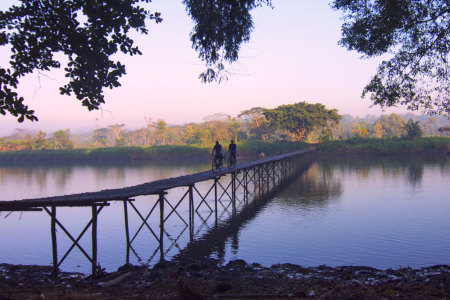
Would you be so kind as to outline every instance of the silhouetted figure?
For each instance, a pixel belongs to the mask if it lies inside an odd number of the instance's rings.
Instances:
[[[212,154],[213,156],[215,152],[215,159],[221,159],[222,157],[222,146],[220,145],[218,141],[216,141],[216,143],[213,149]]]
[[[231,144],[229,144],[228,151],[230,154],[230,156],[234,157],[236,160],[237,146],[234,142],[234,140],[231,140]]]

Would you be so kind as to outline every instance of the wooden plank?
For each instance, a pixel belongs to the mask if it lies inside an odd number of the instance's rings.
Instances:
[[[17,212],[28,212],[39,211],[39,212],[43,210],[42,208],[28,207],[30,208],[12,208],[5,210],[0,210],[0,211]]]

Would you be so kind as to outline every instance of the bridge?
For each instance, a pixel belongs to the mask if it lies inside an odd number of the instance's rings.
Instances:
[[[45,211],[50,216],[51,226],[53,266],[53,276],[58,277],[59,267],[72,250],[76,247],[82,252],[92,265],[92,277],[96,277],[98,272],[102,272],[97,263],[97,217],[104,207],[109,206],[111,201],[123,201],[125,235],[127,248],[127,254],[126,261],[129,262],[130,249],[133,250],[132,243],[143,228],[147,228],[157,241],[161,259],[164,259],[164,235],[167,235],[164,225],[168,218],[176,216],[189,228],[190,244],[195,244],[194,217],[200,207],[206,207],[210,212],[215,214],[215,221],[217,226],[219,210],[228,210],[221,201],[224,198],[229,199],[234,219],[248,219],[252,214],[251,207],[255,205],[250,199],[257,199],[256,195],[263,195],[273,192],[303,168],[311,163],[312,150],[305,150],[271,157],[247,163],[240,164],[233,168],[226,168],[215,172],[209,171],[151,182],[129,187],[53,197],[7,201],[0,201],[0,211]],[[78,206],[91,207],[92,217],[78,237],[74,238],[58,219],[56,213],[58,207],[75,207]],[[56,230],[58,225],[72,242],[72,246],[67,251],[58,261]],[[148,201],[155,201],[145,218],[133,203],[135,197],[153,195]],[[138,230],[131,237],[128,224],[130,206],[142,222]],[[90,256],[79,244],[80,238],[91,228],[92,252]],[[168,190],[187,187],[186,191],[180,199],[168,199]],[[183,201],[188,201],[189,215],[184,217],[176,210]],[[154,230],[148,223],[149,218],[158,213],[159,223],[159,232]],[[210,188],[206,191],[200,191],[195,185],[200,182],[211,182]],[[243,208],[238,217],[236,206],[239,202]],[[183,256],[190,251],[189,247],[178,254]],[[221,233],[217,231],[208,235]]]

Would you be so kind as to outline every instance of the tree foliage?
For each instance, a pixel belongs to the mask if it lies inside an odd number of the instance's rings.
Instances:
[[[365,136],[369,134],[366,128],[365,129],[365,124],[360,124],[362,125],[357,124],[356,126],[357,128],[351,132],[357,134],[355,135],[361,138],[365,138]]]
[[[192,43],[192,48],[196,50],[199,54],[199,58],[206,63],[206,70],[199,75],[202,82],[222,81],[227,79],[224,63],[232,63],[238,60],[241,44],[250,40],[250,35],[254,26],[250,12],[255,8],[264,4],[271,6],[271,0],[184,0],[183,2],[189,15],[195,23],[190,39]]]
[[[69,129],[64,130],[60,130],[56,131],[53,133],[52,146],[53,149],[71,149],[73,148],[73,144],[71,140],[70,139],[70,133]],[[42,139],[45,134],[43,132],[43,135],[37,137]]]
[[[415,121],[411,118],[407,121],[409,122],[403,122],[404,126],[401,128],[404,129],[406,131],[406,135],[408,139],[414,140],[419,138],[422,137],[423,133],[423,131],[419,124],[421,122],[419,121]]]
[[[133,41],[128,34],[132,28],[146,35],[145,19],[151,19],[157,22],[161,22],[160,13],[150,13],[138,5],[141,1],[149,4],[150,0],[22,0],[21,6],[12,6],[8,11],[0,12],[0,46],[11,45],[12,54],[9,68],[0,68],[0,112],[3,116],[8,113],[18,118],[18,122],[23,122],[24,118],[34,121],[38,120],[33,111],[24,104],[24,99],[18,95],[15,91],[21,77],[34,71],[47,71],[53,68],[61,68],[61,63],[55,59],[54,54],[59,52],[64,54],[68,59],[68,64],[64,69],[68,80],[67,84],[59,89],[61,94],[69,95],[73,94],[90,110],[98,109],[104,101],[103,89],[121,86],[118,80],[125,72],[125,66],[118,62],[111,61],[110,56],[119,51],[131,55],[142,54],[137,47],[133,46]],[[79,20],[81,16],[87,18],[82,24]]]
[[[103,88],[112,88],[120,86],[119,78],[126,73],[124,64],[110,60],[111,55],[120,52],[131,55],[142,54],[129,35],[131,28],[147,35],[145,20],[150,19],[158,23],[163,21],[159,12],[151,13],[139,5],[142,3],[150,3],[150,0],[21,0],[22,5],[11,7],[7,12],[0,12],[0,46],[10,45],[13,53],[9,68],[0,67],[0,112],[3,116],[8,113],[16,117],[20,123],[25,119],[37,121],[34,111],[24,103],[24,98],[15,92],[21,77],[34,71],[47,71],[53,68],[60,68],[61,64],[54,54],[59,52],[65,55],[69,62],[64,69],[68,80],[67,84],[59,88],[62,95],[75,95],[89,111],[98,109],[104,101]],[[192,47],[199,53],[199,58],[206,64],[206,70],[198,76],[204,82],[227,80],[225,63],[232,63],[238,60],[241,45],[249,41],[254,25],[250,12],[255,8],[266,4],[271,6],[271,0],[184,0],[187,12],[194,22],[194,27],[191,34]]]
[[[325,108],[325,106],[319,103],[315,104],[311,104],[304,102],[300,102],[290,105],[281,105],[274,109],[265,109],[264,114],[271,124],[278,129],[283,129],[288,131],[297,136],[297,140],[300,140],[304,137],[309,135],[315,128],[327,128],[332,127],[340,123],[342,116],[338,114],[337,109],[333,109],[329,110]]]
[[[380,122],[378,121],[377,120],[373,127],[373,135],[377,138],[381,138],[386,131],[382,129],[382,126]]]
[[[403,124],[406,120],[399,115],[394,113],[393,113],[388,116],[389,115],[383,115],[380,117],[378,122],[381,124],[383,130],[385,131],[384,136],[394,137],[398,137],[402,134],[403,130],[402,131]]]
[[[249,130],[250,138],[259,140],[268,141],[270,137],[275,133],[275,129],[266,118],[264,114],[265,109],[261,107],[255,107],[248,110],[243,111],[237,116],[247,122],[245,123]]]
[[[379,56],[385,53],[391,53],[394,57],[381,63],[378,68],[377,72],[363,91],[362,96],[369,94],[374,104],[383,108],[395,106],[399,104],[404,105],[411,110],[422,110],[427,113],[450,115],[450,67],[449,62],[450,40],[450,2],[446,0],[335,0],[332,5],[334,9],[343,11],[345,22],[342,26],[342,38],[339,43],[348,49],[357,51],[367,58]]]

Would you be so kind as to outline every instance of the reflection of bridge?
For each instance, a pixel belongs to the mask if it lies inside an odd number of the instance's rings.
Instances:
[[[251,195],[260,196],[273,192],[284,182],[310,162],[311,150],[305,150],[272,157],[249,163],[241,164],[233,168],[214,173],[209,171],[173,178],[165,179],[126,188],[105,190],[97,192],[77,194],[62,196],[12,201],[0,201],[0,211],[40,211],[44,210],[50,215],[53,256],[54,276],[58,276],[58,268],[69,254],[73,248],[77,247],[92,264],[92,273],[95,278],[99,268],[97,264],[97,217],[103,207],[108,206],[110,201],[123,201],[127,251],[127,263],[129,259],[129,251],[134,240],[142,228],[146,227],[158,242],[161,258],[164,258],[164,235],[168,236],[165,230],[164,225],[168,218],[177,215],[189,230],[190,243],[187,248],[179,253],[180,257],[190,252],[195,243],[194,224],[194,216],[198,211],[201,206],[206,206],[210,212],[208,218],[214,211],[215,215],[215,230],[209,230],[205,237],[226,234],[230,220],[240,220],[239,224],[252,218],[255,213],[254,207],[261,207],[257,204],[259,197],[253,197],[253,202],[249,199]],[[92,217],[79,236],[75,239],[58,220],[56,216],[56,207],[88,206],[92,208]],[[61,260],[58,261],[56,231],[57,225],[63,230],[73,243]],[[144,217],[133,203],[135,197],[144,195],[156,195],[157,199],[148,214]],[[143,222],[132,238],[129,233],[128,218],[128,203]],[[222,212],[228,211],[228,206],[224,206],[221,199],[228,198],[232,209],[231,219],[222,226],[218,227],[218,213],[222,206]],[[88,255],[78,242],[91,226],[92,242],[92,256]],[[178,187],[189,187],[183,196],[173,205],[167,198],[167,191]],[[148,223],[149,218],[154,214],[158,214],[159,222],[159,232],[155,232]],[[188,201],[189,209],[189,216],[184,217],[176,210],[184,200]],[[199,191],[194,184],[211,180],[213,181],[208,191]],[[241,204],[242,210],[237,215],[236,203]],[[222,178],[228,174],[232,175],[228,183]],[[209,205],[207,200],[212,197],[215,205]],[[238,199],[241,192],[243,199]]]

